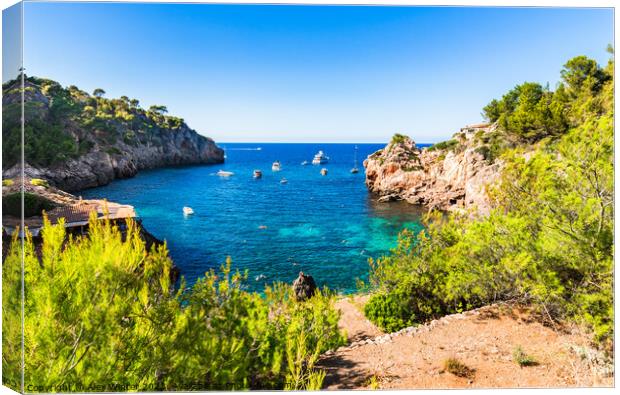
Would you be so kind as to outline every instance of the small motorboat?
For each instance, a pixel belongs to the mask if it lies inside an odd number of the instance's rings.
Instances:
[[[286,178],[282,178],[280,181],[281,184],[286,184],[288,182]]]
[[[314,157],[312,161],[313,166],[314,165],[323,164],[327,163],[329,159],[324,153],[321,149]]]
[[[254,170],[253,173],[253,178],[258,179],[262,177],[262,171],[260,170]]]
[[[194,214],[194,212],[192,208],[190,207],[185,206],[184,208],[183,206],[183,213],[185,216]]]
[[[223,177],[229,177],[233,175],[235,173],[228,171],[219,170],[217,173],[218,176]]]
[[[324,176],[327,175],[328,171],[326,168],[322,168],[320,172],[320,174]]]
[[[302,167],[303,166],[306,166],[310,163],[306,160],[302,161],[304,162],[301,162]]]
[[[274,163],[273,161],[272,167],[272,171],[280,171],[281,169],[281,165],[279,161],[275,161]]]

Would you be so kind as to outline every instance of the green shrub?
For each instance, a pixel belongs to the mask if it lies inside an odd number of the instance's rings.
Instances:
[[[451,150],[455,148],[459,143],[457,139],[453,139],[449,140],[437,143],[427,148],[428,151],[443,150]]]
[[[49,211],[55,207],[54,203],[38,195],[26,192],[24,194],[24,216],[29,217],[37,215],[41,215],[43,210]],[[17,217],[21,217],[22,195],[19,191],[2,197],[3,213]]]
[[[124,142],[129,145],[135,145],[136,143],[136,135],[134,131],[130,130],[126,132],[125,133],[123,137]]]
[[[36,252],[32,239],[27,236],[23,251],[17,236],[12,242],[3,265],[3,348],[6,353],[2,372],[6,383],[20,383],[21,344],[21,256],[25,253],[25,283],[27,291],[24,323],[25,385],[52,386],[61,383],[73,388],[122,383],[134,386],[136,390],[279,389],[319,389],[325,374],[314,367],[319,354],[343,344],[344,339],[338,328],[339,312],[333,307],[334,295],[324,289],[306,302],[295,302],[289,285],[277,284],[265,289],[264,295],[244,291],[247,274],[231,272],[229,260],[217,274],[213,269],[189,288],[182,279],[178,288],[174,288],[169,277],[172,265],[164,245],[147,251],[135,222],[129,221],[125,232],[92,216],[87,237],[67,238],[63,224],[50,225],[47,221],[42,231],[42,243]]]
[[[87,140],[81,140],[79,143],[78,147],[78,151],[80,155],[86,154],[87,153],[91,151],[95,144],[91,141]]]
[[[538,364],[534,357],[525,353],[521,346],[517,346],[513,351],[513,360],[521,367],[534,366]]]
[[[110,155],[119,155],[123,153],[116,147],[108,147],[106,150],[106,152]]]
[[[407,136],[397,133],[395,134],[394,134],[391,140],[391,144],[400,144],[406,141],[408,138]]]
[[[78,147],[75,141],[72,137],[65,133],[63,126],[52,121],[49,122],[37,119],[27,120],[24,126],[24,160],[32,165],[45,166],[70,158],[76,157],[78,153]],[[21,124],[19,119],[3,119],[3,162],[7,167],[18,163],[21,159]]]
[[[417,165],[413,166],[406,166],[401,169],[406,172],[419,171],[424,169],[425,168],[421,165]]]
[[[406,299],[402,298],[403,295],[395,294],[374,294],[368,301],[364,307],[364,314],[373,322],[383,330],[387,332],[393,332],[411,325],[415,322],[415,317],[404,304]]]
[[[30,180],[31,185],[37,186],[41,186],[47,188],[49,187],[49,184],[47,180],[39,179],[35,178]]]
[[[366,383],[369,389],[373,390],[377,390],[380,389],[380,384],[379,380],[376,375],[374,375],[370,377]]]
[[[490,148],[486,145],[483,145],[476,148],[475,151],[476,152],[483,156],[484,159],[488,161],[491,161],[492,157]]]

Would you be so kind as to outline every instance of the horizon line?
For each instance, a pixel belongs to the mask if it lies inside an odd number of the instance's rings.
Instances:
[[[352,141],[336,142],[314,141],[293,141],[295,142],[287,141],[214,141],[217,144],[376,144],[385,145],[389,144],[389,141],[373,142],[358,142]],[[421,144],[435,144],[438,142],[415,142],[416,145]]]

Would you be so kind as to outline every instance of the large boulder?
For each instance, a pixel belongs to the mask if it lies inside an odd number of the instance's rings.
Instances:
[[[303,272],[300,272],[298,278],[294,280],[293,285],[294,294],[297,301],[302,301],[306,300],[310,298],[316,293],[317,287],[315,282],[312,276],[304,274]]]

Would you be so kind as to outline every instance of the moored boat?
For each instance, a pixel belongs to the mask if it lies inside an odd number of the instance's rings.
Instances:
[[[324,153],[321,149],[314,157],[312,161],[313,166],[314,165],[323,164],[327,163],[329,159]]]
[[[262,177],[262,171],[257,169],[253,171],[253,177],[256,179],[258,179]]]
[[[192,208],[187,206],[183,207],[183,214],[187,216],[187,215],[191,215],[195,213],[194,212]]]
[[[233,175],[235,173],[228,171],[219,170],[217,173],[218,176],[225,177],[229,177]]]
[[[355,148],[354,159],[354,167],[349,171],[353,174],[355,174],[359,172],[359,170],[357,166],[357,153],[358,147],[356,144]]]
[[[280,181],[281,184],[286,184],[288,182],[286,178],[282,178]]]
[[[327,175],[328,171],[326,168],[322,168],[320,172],[320,174],[324,176]]]
[[[275,161],[274,163],[273,161],[272,167],[272,171],[280,171],[281,169],[281,165],[279,161]]]
[[[302,163],[301,161],[301,165],[304,166],[308,165],[310,163],[306,160],[305,159]]]

